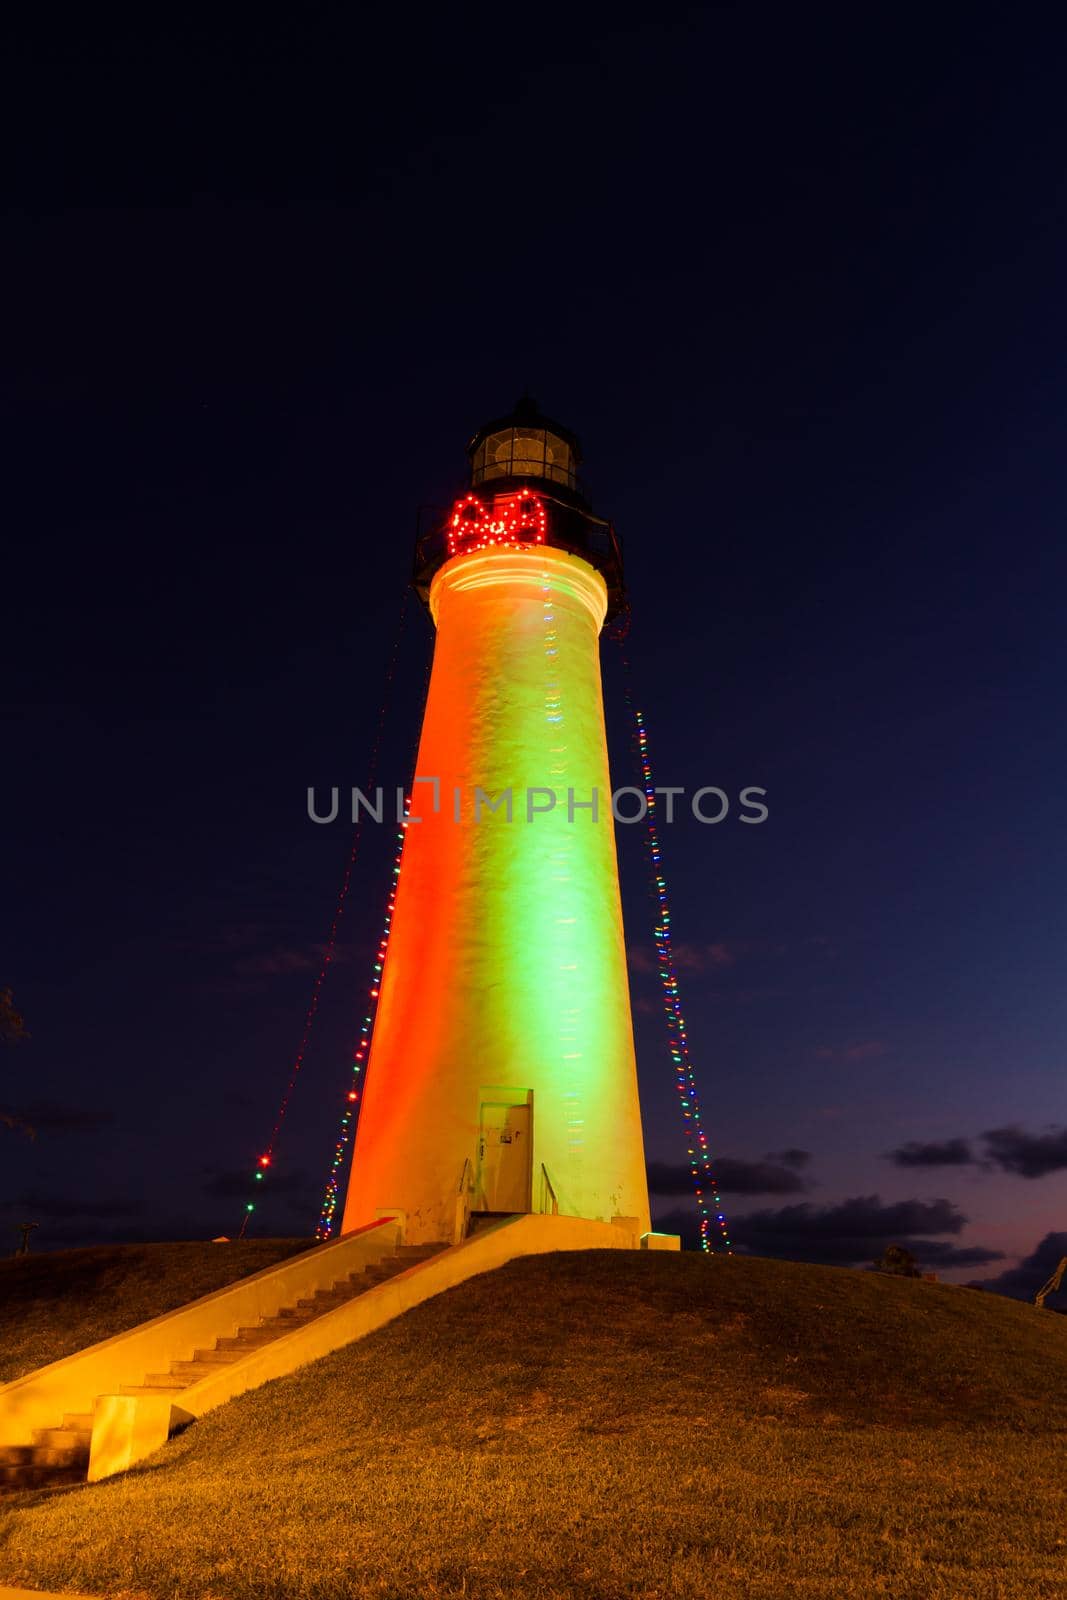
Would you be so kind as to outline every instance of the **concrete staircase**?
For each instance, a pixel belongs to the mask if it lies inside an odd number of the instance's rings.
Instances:
[[[249,1326],[239,1327],[235,1335],[217,1338],[210,1347],[196,1348],[190,1360],[174,1360],[167,1371],[146,1374],[140,1384],[122,1384],[117,1392],[124,1395],[169,1395],[177,1398],[192,1385],[237,1362],[444,1250],[445,1244],[400,1245],[394,1254],[353,1272],[331,1285]],[[92,1412],[65,1414],[61,1426],[34,1429],[31,1444],[0,1447],[0,1491],[14,1492],[86,1481],[94,1417]]]
[[[504,1212],[478,1211],[471,1211],[467,1222],[466,1237],[470,1238],[508,1219],[514,1213]]]
[[[309,1299],[302,1299],[271,1317],[265,1317],[250,1328],[240,1328],[230,1339],[216,1339],[211,1349],[195,1350],[190,1362],[172,1362],[167,1373],[148,1373],[142,1384],[125,1384],[117,1391],[124,1395],[179,1394],[203,1378],[212,1378],[221,1366],[230,1366],[308,1323],[379,1285],[445,1249],[446,1245],[399,1245],[396,1255],[349,1274],[327,1290],[316,1290]]]
[[[471,1235],[454,1244],[403,1244],[403,1224],[395,1217],[384,1217],[211,1293],[0,1386],[0,1493],[83,1481],[94,1483],[125,1472],[161,1449],[175,1432],[241,1395],[290,1374],[374,1332],[441,1293],[519,1257],[561,1251],[679,1247],[677,1238],[636,1232],[636,1218],[621,1217],[606,1221],[555,1214],[526,1213],[498,1218],[482,1215]]]
[[[89,1460],[93,1413],[64,1414],[61,1427],[34,1428],[30,1445],[0,1447],[0,1493],[81,1482],[85,1480]]]
[[[140,1385],[121,1385],[120,1393],[131,1395],[165,1392],[177,1395],[203,1378],[213,1376],[220,1367],[230,1365],[349,1301],[373,1287],[444,1250],[443,1244],[401,1245],[394,1256],[350,1274],[327,1290],[322,1289],[252,1326],[239,1328],[236,1335],[217,1339],[212,1347],[196,1349],[191,1360],[174,1360],[167,1372],[147,1374]]]

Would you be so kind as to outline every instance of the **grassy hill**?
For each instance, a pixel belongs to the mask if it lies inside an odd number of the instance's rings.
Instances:
[[[231,1243],[192,1242],[96,1247],[0,1260],[0,1385],[17,1377],[260,1270],[309,1247],[310,1240],[245,1240]]]
[[[610,1252],[530,1258],[456,1288],[366,1340],[219,1409],[123,1480],[13,1501],[0,1520],[0,1580],[122,1596],[302,1600],[580,1597],[584,1600],[785,1600],[785,1596],[959,1600],[1063,1595],[1067,1590],[1067,1319],[966,1289],[758,1259]]]

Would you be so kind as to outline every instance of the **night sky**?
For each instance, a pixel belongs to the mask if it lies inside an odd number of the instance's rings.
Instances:
[[[382,781],[407,780],[431,638],[418,603],[403,604],[417,510],[463,487],[467,438],[526,391],[581,435],[591,500],[625,538],[633,617],[629,647],[659,783],[767,787],[768,823],[666,828],[664,848],[691,1045],[735,1244],[755,1252],[864,1265],[888,1242],[906,1243],[927,1268],[1025,1293],[1067,1250],[1067,922],[1062,825],[1067,375],[1067,127],[1062,91],[1067,25],[1054,10],[955,5],[674,7],[660,21],[620,6],[562,10],[317,8],[317,21],[193,24],[152,16],[119,33],[88,12],[46,38],[5,23],[3,741],[1,969],[33,1037],[0,1056],[0,1104],[36,1124],[36,1141],[0,1126],[0,1250],[34,1219],[36,1247],[237,1232],[248,1180],[288,1078],[351,840],[306,820],[306,787],[363,784],[403,611],[381,750]],[[392,837],[366,829],[315,1031],[252,1228],[263,1235],[312,1232],[384,910]],[[641,830],[619,837],[654,1216],[692,1228],[680,1172],[685,1149],[658,998]],[[634,782],[615,646],[603,645],[615,779]]]

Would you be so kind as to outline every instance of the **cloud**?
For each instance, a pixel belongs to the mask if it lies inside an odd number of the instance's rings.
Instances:
[[[245,1111],[258,1109],[258,1104],[254,1096],[246,1091],[230,1088],[223,1091],[219,1097],[222,1103],[230,1109],[238,1111]]]
[[[278,917],[268,917],[261,921],[251,920],[219,927],[210,938],[185,947],[218,959],[213,963],[214,975],[204,980],[204,987],[213,993],[246,995],[270,991],[274,980],[311,976],[322,968],[328,946],[320,942],[301,943],[293,938],[289,929],[280,928]],[[363,959],[363,952],[339,939],[333,947],[330,963],[333,967],[346,966]]]
[[[683,941],[672,944],[672,954],[678,972],[693,974],[721,972],[734,967],[740,957],[763,953],[781,954],[783,948],[766,946],[755,941],[719,939],[705,945]],[[653,974],[657,971],[656,956],[645,946],[634,945],[628,948],[629,966],[634,972]]]
[[[1015,1267],[1006,1270],[995,1277],[979,1281],[977,1285],[989,1291],[1023,1299],[1031,1299],[1049,1278],[1062,1258],[1067,1255],[1067,1232],[1048,1232],[1031,1253]]]
[[[851,1042],[842,1046],[827,1046],[816,1048],[813,1053],[817,1059],[847,1063],[855,1063],[884,1056],[888,1053],[889,1048],[887,1042],[877,1039],[869,1039]]]
[[[816,1207],[806,1203],[751,1214],[743,1219],[750,1234],[758,1232],[767,1237],[778,1236],[821,1238],[878,1238],[889,1236],[959,1234],[967,1220],[952,1201],[942,1198],[928,1200],[910,1199],[883,1204],[877,1195],[854,1197],[828,1206]]]
[[[729,1231],[735,1246],[752,1254],[840,1265],[870,1264],[890,1243],[903,1244],[927,1265],[976,1265],[1001,1258],[996,1251],[931,1241],[930,1236],[959,1234],[968,1220],[951,1201],[943,1198],[928,1200],[911,1199],[884,1204],[877,1195],[850,1198],[827,1206],[814,1206],[807,1202],[728,1217]],[[657,1226],[664,1231],[676,1231],[692,1239],[695,1229],[693,1214],[676,1211],[668,1216],[657,1215]]]
[[[1043,1133],[1030,1133],[1015,1125],[985,1131],[981,1136],[983,1147],[981,1155],[976,1154],[968,1137],[955,1137],[939,1141],[911,1141],[886,1152],[886,1159],[903,1168],[971,1165],[989,1170],[993,1168],[1028,1179],[1037,1179],[1058,1171],[1067,1170],[1067,1127],[1053,1126]]]
[[[243,957],[234,962],[233,970],[236,975],[242,977],[274,977],[318,971],[324,958],[324,947],[315,946],[309,950],[281,947],[255,955]],[[338,964],[335,952],[332,962]]]
[[[926,1239],[913,1239],[907,1246],[921,1266],[935,1268],[965,1267],[987,1265],[1004,1258],[1004,1251],[978,1246],[956,1246],[943,1241]]]
[[[22,1124],[30,1127],[36,1132],[92,1132],[113,1122],[111,1114],[95,1109],[46,1101],[36,1101],[8,1109]]]
[[[713,1160],[712,1172],[720,1192],[734,1194],[791,1194],[803,1192],[807,1186],[797,1172],[784,1165],[723,1157]],[[648,1180],[650,1192],[663,1195],[693,1194],[694,1184],[691,1169],[685,1164],[674,1165],[652,1161],[648,1166]]]
[[[910,1141],[886,1153],[885,1158],[902,1168],[975,1165],[975,1158],[969,1143],[965,1138],[952,1138],[947,1140],[926,1142]]]
[[[299,1171],[283,1175],[269,1174],[261,1183],[246,1169],[224,1171],[215,1171],[203,1187],[203,1193],[215,1198],[231,1198],[248,1199],[258,1192],[273,1195],[308,1194],[313,1184],[305,1172]]]
[[[704,973],[733,967],[743,948],[740,944],[731,944],[723,939],[706,945],[687,942],[675,942],[671,948],[677,971],[688,973]]]
[[[1007,1172],[1029,1179],[1035,1179],[1067,1168],[1067,1128],[1058,1127],[1045,1134],[1029,1134],[1015,1125],[987,1131],[982,1135],[987,1160]]]
[[[707,957],[709,964],[713,967],[732,967],[736,962],[738,951],[723,941],[713,943],[707,947]]]
[[[42,1220],[40,1228],[30,1236],[30,1249],[33,1254],[44,1254],[53,1250],[110,1246],[130,1246],[155,1243],[208,1242],[224,1231],[231,1237],[236,1235],[239,1225],[232,1217],[233,1226],[220,1228],[217,1219],[209,1223],[202,1218],[178,1216],[153,1220],[138,1217],[123,1223],[98,1219]],[[282,1228],[270,1237],[292,1236]],[[19,1217],[18,1221],[35,1219]],[[12,1248],[16,1241],[13,1233]]]
[[[24,1220],[32,1220],[30,1213],[54,1219],[113,1218],[132,1216],[140,1210],[140,1203],[132,1198],[96,1199],[75,1195],[44,1194],[36,1191],[26,1191],[13,1201],[5,1202],[4,1209],[9,1212],[17,1210],[27,1214]]]
[[[0,1110],[0,1125],[4,1126],[13,1132],[26,1136],[32,1140],[36,1138],[36,1130],[16,1112],[12,1111]]]
[[[733,964],[728,961],[712,962],[709,953],[709,948],[686,942],[677,942],[672,945],[672,956],[676,970],[683,973],[692,974],[704,973],[713,965],[723,966]]]
[[[660,1212],[653,1203],[652,1212],[652,1225],[656,1231],[681,1236],[683,1248],[692,1249],[699,1247],[699,1227],[696,1212],[678,1209]],[[718,1239],[718,1231],[713,1219],[712,1224],[713,1239]]]
[[[812,1159],[810,1151],[795,1147],[790,1147],[778,1152],[768,1152],[766,1157],[767,1161],[798,1169],[804,1168]]]

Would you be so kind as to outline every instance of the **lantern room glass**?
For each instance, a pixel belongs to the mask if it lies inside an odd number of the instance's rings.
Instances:
[[[548,429],[514,426],[492,433],[485,438],[475,452],[472,465],[472,486],[500,477],[531,476],[562,484],[573,489],[576,485],[575,463],[572,448],[566,441]]]

